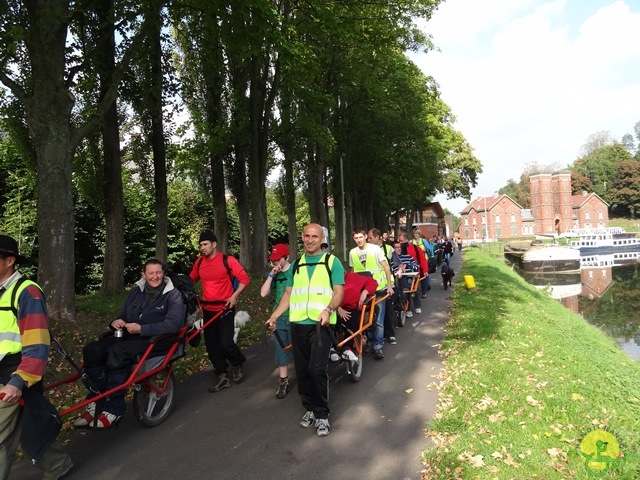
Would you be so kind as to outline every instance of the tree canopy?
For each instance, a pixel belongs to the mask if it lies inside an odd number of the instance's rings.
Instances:
[[[0,228],[38,246],[38,279],[48,296],[51,315],[73,320],[75,292],[85,289],[77,282],[101,276],[95,262],[102,261],[104,291],[120,288],[123,271],[127,277],[143,252],[183,264],[197,237],[197,229],[207,226],[217,231],[222,249],[237,253],[248,271],[264,269],[270,239],[295,239],[299,212],[308,208],[309,219],[330,227],[339,246],[341,233],[356,224],[385,228],[390,211],[420,205],[438,193],[468,198],[482,167],[462,133],[455,129],[455,116],[441,98],[436,80],[423,73],[404,55],[407,50],[431,50],[431,37],[416,27],[416,19],[429,19],[441,0],[396,0],[381,2],[298,2],[291,0],[205,0],[94,2],[21,0],[0,6],[0,92],[3,146],[0,150],[0,170],[17,158],[27,173],[18,180],[8,173],[1,181]],[[18,200],[35,219],[27,230],[15,220]],[[200,210],[187,209],[170,196],[190,197]],[[130,222],[141,205],[147,223],[144,227]],[[278,200],[283,208],[275,222],[268,204]],[[78,242],[96,235],[102,242]],[[195,217],[180,221],[179,212]],[[141,242],[145,246],[137,251],[131,246]]]

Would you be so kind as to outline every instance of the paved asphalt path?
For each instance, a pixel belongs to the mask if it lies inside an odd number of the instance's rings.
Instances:
[[[394,480],[420,480],[421,452],[430,445],[423,428],[435,416],[438,376],[443,363],[437,350],[444,336],[444,328],[449,312],[451,290],[444,291],[439,273],[432,278],[432,288],[423,304],[423,312],[408,319],[405,327],[396,329],[397,345],[385,344],[383,361],[365,357],[361,382],[353,383],[343,374],[344,366],[330,363],[331,436],[318,438],[314,428],[304,429],[297,425],[304,412],[296,392],[295,373],[291,367],[292,391],[283,401],[275,398],[278,374],[273,364],[273,346],[254,345],[246,350],[245,381],[216,394],[207,393],[207,387],[214,381],[211,368],[196,374],[176,385],[176,408],[164,423],[154,428],[143,427],[134,417],[131,407],[118,428],[100,432],[84,430],[74,432],[67,447],[76,465],[65,479],[123,480],[224,479],[263,479],[326,480],[349,479]],[[23,480],[40,478],[24,460],[13,467],[11,480]],[[456,272],[462,256],[458,253],[452,259]],[[455,278],[458,288],[464,288],[459,274]]]

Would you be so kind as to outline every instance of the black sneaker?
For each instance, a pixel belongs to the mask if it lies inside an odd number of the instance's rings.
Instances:
[[[384,359],[384,354],[382,350],[382,348],[375,350],[375,359],[378,360]]]
[[[208,388],[208,392],[215,393],[227,388],[231,388],[232,384],[230,380],[227,375],[228,374],[222,374],[218,376],[218,379],[216,383]]]
[[[236,366],[232,366],[232,373],[233,381],[236,383],[240,383],[243,379],[244,376],[243,369],[242,365],[238,365]]]
[[[371,343],[367,343],[367,344],[363,352],[363,356],[368,356],[375,352],[374,351],[373,345]]]
[[[277,399],[281,399],[285,398],[291,389],[291,386],[288,378],[280,378],[278,388],[276,393],[276,397]]]

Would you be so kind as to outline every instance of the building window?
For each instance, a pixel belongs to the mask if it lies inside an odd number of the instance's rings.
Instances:
[[[476,219],[475,215],[472,219],[472,224],[475,225],[476,225],[477,221],[476,223]]]
[[[500,216],[499,214],[496,214],[495,219],[495,223],[501,223]]]
[[[512,225],[511,228],[511,236],[514,237],[517,235],[517,230],[515,225]]]
[[[496,237],[501,237],[501,227],[496,227],[495,232]]]
[[[599,210],[598,215],[598,219],[602,219],[604,218],[603,215],[603,211],[601,210]]]
[[[486,224],[486,214],[483,214],[482,217],[482,224]]]
[[[587,209],[585,212],[585,220],[590,220],[590,213]]]
[[[464,220],[464,225],[467,226],[469,225],[468,217],[465,217]]]
[[[511,213],[511,222],[514,223],[515,223],[516,220],[515,213]]]

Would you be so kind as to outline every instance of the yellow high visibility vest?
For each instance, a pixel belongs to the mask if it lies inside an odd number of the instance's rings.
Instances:
[[[379,290],[385,289],[387,285],[387,280],[385,272],[381,265],[379,265],[378,261],[374,254],[368,250],[367,251],[365,266],[363,266],[358,256],[358,247],[355,248],[350,251],[351,259],[351,263],[353,267],[353,271],[356,273],[368,271],[372,274],[373,278],[377,281]]]
[[[290,322],[301,322],[309,319],[316,321],[321,313],[331,302],[333,295],[331,272],[335,258],[333,255],[324,254],[318,263],[307,263],[304,253],[292,266],[293,270],[292,274],[293,284],[290,298],[289,313]],[[336,312],[331,312],[330,317],[330,324],[335,324],[337,319]],[[309,266],[315,266],[311,277],[309,277]]]
[[[19,280],[10,285],[0,298],[0,355],[16,354],[22,351],[22,343],[18,323],[18,305],[12,305],[12,300],[18,299],[23,290],[31,285],[36,285],[33,281],[25,280],[21,282],[16,290]]]

